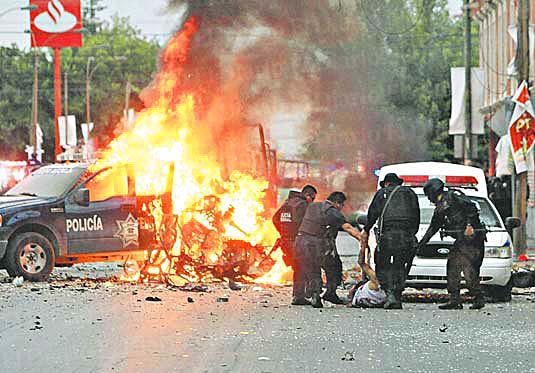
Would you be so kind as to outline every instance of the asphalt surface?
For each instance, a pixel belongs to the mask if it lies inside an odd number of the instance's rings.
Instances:
[[[288,305],[290,288],[248,285],[241,290],[233,291],[223,284],[209,286],[210,292],[188,292],[159,285],[130,285],[99,280],[60,279],[44,284],[25,283],[19,288],[10,283],[0,283],[0,372],[289,372],[327,371],[332,372],[535,372],[535,330],[534,326],[535,288],[516,295],[511,303],[488,304],[483,310],[440,311],[434,303],[406,303],[403,310],[355,309],[332,305],[321,310]],[[157,297],[161,301],[149,301],[146,297]]]

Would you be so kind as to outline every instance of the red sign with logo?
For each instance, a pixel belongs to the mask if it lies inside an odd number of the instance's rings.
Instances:
[[[533,145],[535,141],[535,121],[533,117],[528,112],[524,112],[509,129],[509,132],[514,153],[522,150],[526,153],[530,150]]]
[[[81,5],[80,0],[30,0],[30,5],[37,8],[30,12],[31,38],[31,47],[50,47],[54,48],[73,47],[81,47],[83,43],[81,30],[82,28]]]

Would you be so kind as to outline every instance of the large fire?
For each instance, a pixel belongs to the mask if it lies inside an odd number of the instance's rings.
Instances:
[[[198,21],[192,17],[185,24],[182,30],[172,38],[162,53],[160,70],[151,85],[142,94],[149,107],[140,113],[131,127],[127,129],[113,141],[94,167],[98,169],[117,164],[131,164],[135,170],[135,187],[137,196],[157,196],[143,207],[150,219],[139,222],[140,226],[152,224],[158,233],[159,243],[149,243],[146,261],[140,273],[132,273],[128,279],[144,279],[153,277],[189,281],[208,281],[214,279],[230,278],[237,274],[246,279],[275,283],[288,279],[289,268],[284,265],[280,250],[270,252],[277,235],[269,219],[270,211],[266,211],[264,200],[268,183],[264,177],[259,177],[252,164],[249,170],[233,170],[224,172],[218,153],[206,135],[211,123],[203,123],[197,114],[195,93],[184,91],[180,83],[183,78],[183,65],[187,61],[190,42],[198,27]],[[234,152],[241,152],[248,144],[238,143],[243,139],[236,139]],[[171,200],[171,208],[166,211],[166,192]]]

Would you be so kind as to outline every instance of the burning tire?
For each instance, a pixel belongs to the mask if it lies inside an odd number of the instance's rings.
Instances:
[[[55,260],[53,246],[43,235],[33,232],[18,234],[10,240],[5,257],[5,265],[10,276],[23,276],[25,280],[34,281],[46,281],[53,269]]]

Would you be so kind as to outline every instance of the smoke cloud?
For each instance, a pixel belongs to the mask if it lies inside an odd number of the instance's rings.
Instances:
[[[334,162],[342,161],[352,164],[367,157],[377,157],[384,162],[421,157],[425,151],[424,134],[416,128],[405,129],[396,127],[396,118],[387,111],[370,110],[370,101],[382,98],[369,96],[375,85],[370,75],[374,62],[373,52],[363,46],[367,39],[359,27],[357,2],[346,0],[254,0],[242,1],[220,0],[170,0],[169,7],[187,7],[185,19],[192,16],[199,20],[199,29],[192,40],[188,59],[184,66],[183,90],[196,92],[198,115],[209,125],[213,143],[218,143],[229,134],[242,132],[241,125],[261,123],[268,128],[269,135],[283,156],[300,158],[305,151],[308,157]],[[239,157],[239,152],[227,152],[228,158]],[[410,112],[397,114],[411,116]],[[231,146],[237,146],[233,139]]]

